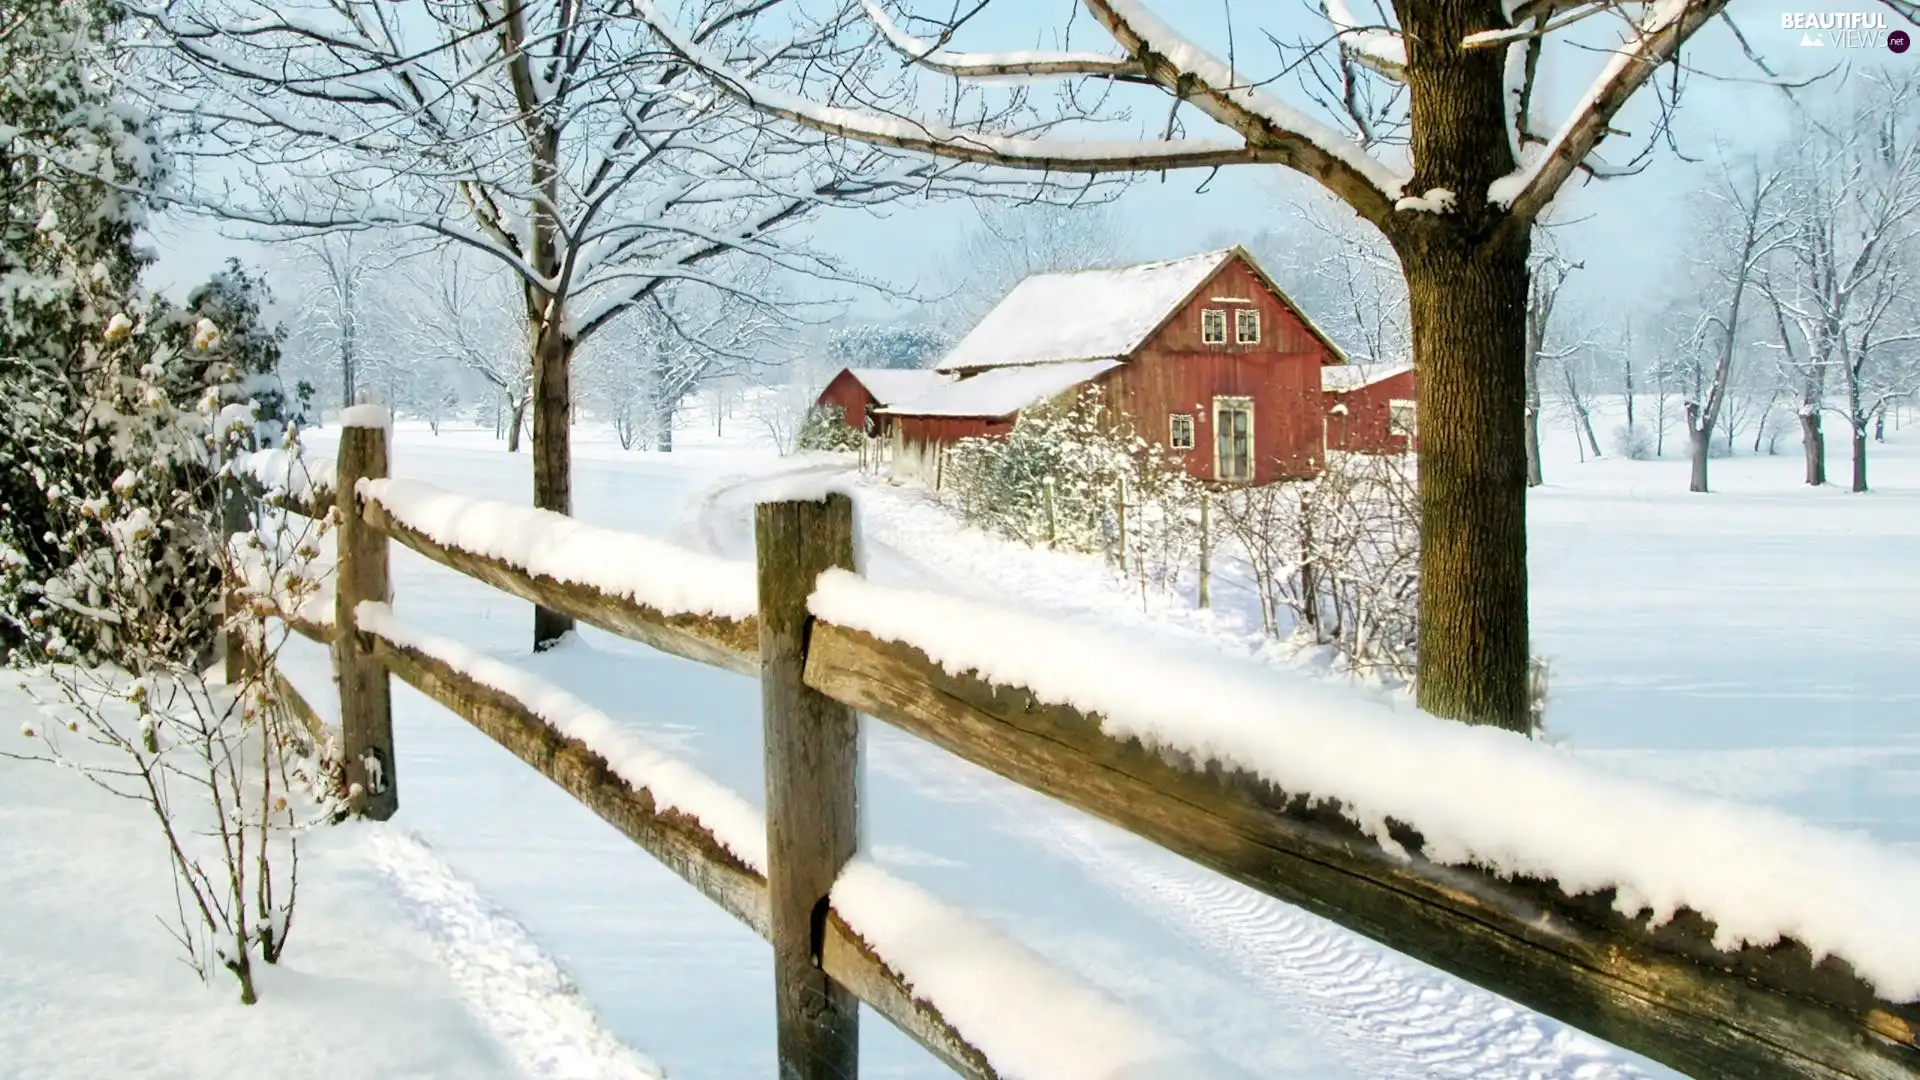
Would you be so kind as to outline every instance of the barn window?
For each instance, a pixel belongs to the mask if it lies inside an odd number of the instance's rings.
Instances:
[[[1203,344],[1224,344],[1226,340],[1226,311],[1222,309],[1203,309],[1201,323],[1201,336]]]
[[[1402,434],[1411,437],[1417,435],[1417,410],[1415,402],[1406,400],[1391,400],[1389,404],[1389,417],[1390,431],[1395,434]]]
[[[1170,448],[1176,450],[1192,450],[1195,445],[1195,430],[1193,415],[1172,414],[1169,418],[1170,423],[1169,444]]]
[[[1239,309],[1235,311],[1236,344],[1257,344],[1260,339],[1260,326],[1259,311],[1252,309]]]
[[[1253,478],[1254,444],[1252,399],[1247,397],[1218,397],[1214,399],[1215,449],[1215,473],[1217,479],[1225,481],[1249,481]]]

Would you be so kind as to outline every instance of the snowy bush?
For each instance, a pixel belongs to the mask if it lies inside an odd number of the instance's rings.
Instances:
[[[1631,460],[1649,460],[1655,456],[1655,449],[1653,437],[1645,428],[1638,425],[1620,425],[1612,432],[1612,441],[1614,452],[1621,457]]]
[[[1198,491],[1178,463],[1134,433],[1123,417],[1107,412],[1097,387],[1088,387],[1074,398],[1045,403],[1023,410],[1006,437],[962,439],[950,450],[942,495],[970,523],[1019,541],[1075,551],[1107,553],[1143,581],[1169,591],[1198,552]]]
[[[145,805],[159,826],[178,885],[177,937],[198,972],[231,971],[252,1001],[251,957],[278,960],[292,911],[290,767],[272,679],[272,650],[242,605],[228,612],[222,592],[241,580],[237,550],[224,539],[245,508],[227,470],[238,451],[281,441],[299,409],[274,379],[281,337],[260,321],[265,286],[234,264],[191,294],[184,308],[142,293],[137,277],[149,258],[134,242],[144,214],[137,193],[164,176],[160,154],[139,113],[114,94],[109,8],[70,0],[27,0],[8,9],[0,48],[0,384],[0,644],[15,664],[37,664],[46,717],[22,726],[32,750],[9,754],[69,767],[92,783]],[[292,566],[318,554],[310,539],[260,527],[246,548],[255,569],[244,581],[297,598],[313,584]],[[230,684],[202,674],[221,630],[255,641],[253,673]]]
[[[1235,489],[1218,498],[1216,520],[1236,559],[1243,560],[1256,589],[1265,633],[1277,637],[1291,630],[1339,654],[1348,670],[1382,675],[1410,684],[1418,677],[1420,546],[1417,456],[1330,453],[1321,476],[1311,480]],[[1548,667],[1537,657],[1532,663],[1530,685],[1534,730],[1539,732],[1545,713]]]
[[[210,647],[221,564],[217,531],[222,460],[239,447],[280,438],[280,420],[295,411],[272,377],[281,338],[259,322],[265,287],[234,264],[191,295],[185,309],[142,293],[137,278],[149,257],[134,244],[144,211],[132,191],[157,181],[164,170],[140,115],[112,96],[105,12],[86,5],[37,0],[22,6],[0,47],[0,130],[12,135],[0,165],[0,425],[0,644],[15,661],[128,661],[152,653],[183,660]]]
[[[1333,646],[1355,670],[1381,670],[1410,681],[1417,669],[1419,573],[1419,525],[1414,456],[1386,456],[1330,453],[1324,471],[1317,479],[1236,490],[1222,500],[1221,524],[1250,566],[1267,632],[1277,636],[1288,623],[1311,635],[1316,643]]]
[[[235,603],[222,627],[249,655],[236,680],[218,679],[164,655],[122,650],[139,663],[138,671],[103,665],[54,664],[43,667],[21,686],[40,703],[42,715],[19,728],[28,750],[1,755],[66,768],[106,791],[147,807],[175,878],[175,911],[161,920],[203,982],[223,971],[235,978],[243,1005],[257,1001],[254,962],[277,963],[286,947],[295,909],[299,832],[340,815],[346,800],[334,748],[317,746],[280,697],[274,664],[288,631],[269,632],[264,616],[307,602],[319,589],[312,567],[323,526],[282,517],[233,546]],[[105,598],[100,617],[125,620],[139,612],[115,594]]]
[[[796,437],[796,449],[833,452],[849,452],[861,450],[864,435],[847,423],[843,407],[836,405],[816,406],[810,410]]]

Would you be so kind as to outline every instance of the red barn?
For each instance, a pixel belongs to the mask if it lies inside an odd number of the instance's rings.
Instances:
[[[952,380],[949,374],[928,370],[900,369],[859,369],[845,368],[829,382],[816,400],[816,406],[837,406],[842,409],[846,423],[858,430],[867,431],[870,411],[918,396]],[[879,434],[883,427],[880,416],[875,416],[871,434]]]
[[[1183,459],[1190,475],[1203,480],[1263,484],[1318,475],[1324,446],[1321,368],[1345,363],[1345,356],[1283,293],[1243,249],[1237,247],[1190,257],[1123,268],[1037,275],[1020,283],[935,367],[958,380],[882,410],[892,418],[895,471],[937,482],[942,451],[958,438],[1004,434],[1022,409],[1087,386],[1101,386],[1107,402],[1126,415],[1137,433]]]
[[[1327,367],[1322,373],[1326,410],[1326,446],[1327,450],[1374,454],[1398,454],[1418,450],[1415,422],[1416,378],[1412,365]]]

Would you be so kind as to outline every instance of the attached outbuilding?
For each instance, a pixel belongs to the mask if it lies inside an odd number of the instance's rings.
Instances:
[[[1326,368],[1321,372],[1326,410],[1326,450],[1388,455],[1417,452],[1416,400],[1416,374],[1412,364],[1367,366],[1353,365]]]
[[[879,369],[847,368],[839,372],[825,387],[816,400],[816,406],[835,406],[840,409],[847,424],[876,438],[884,434],[884,419],[875,412],[888,405],[919,396],[954,380],[951,374],[928,369]]]

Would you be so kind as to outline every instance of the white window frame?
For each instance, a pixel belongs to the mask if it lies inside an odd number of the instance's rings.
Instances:
[[[1256,416],[1253,398],[1246,396],[1215,396],[1212,405],[1212,432],[1213,474],[1216,480],[1227,482],[1251,482],[1257,472]],[[1224,412],[1243,410],[1247,415],[1247,440],[1246,475],[1230,477],[1222,474],[1221,444],[1222,416]]]
[[[1235,343],[1243,345],[1260,343],[1260,314],[1257,309],[1249,308],[1235,309],[1234,327]],[[1251,334],[1243,332],[1250,326]]]
[[[1193,414],[1169,414],[1169,430],[1168,447],[1174,450],[1192,450],[1196,447],[1197,427]],[[1185,421],[1185,441],[1183,445],[1180,436],[1180,421]]]
[[[1222,345],[1227,343],[1227,310],[1223,308],[1204,308],[1201,313],[1201,343],[1207,345]],[[1210,335],[1210,325],[1215,319],[1218,324],[1218,336]]]
[[[1400,399],[1390,399],[1388,403],[1389,415],[1389,433],[1405,435],[1411,438],[1417,438],[1417,404],[1414,400]],[[1408,418],[1403,422],[1403,416]]]

